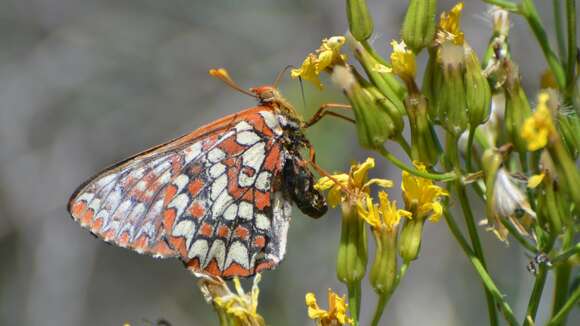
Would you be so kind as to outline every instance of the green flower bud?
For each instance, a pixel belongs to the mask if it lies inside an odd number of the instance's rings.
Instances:
[[[365,41],[372,35],[373,31],[373,22],[371,17],[365,0],[346,0],[347,10],[347,16],[349,24],[349,28],[351,33],[357,41]]]
[[[387,71],[386,67],[379,63],[360,43],[354,41],[348,43],[352,46],[355,56],[362,66],[371,81],[383,95],[385,97],[395,105],[395,108],[403,114],[406,114],[404,107],[403,101],[405,94],[405,88],[392,72]]]
[[[422,90],[423,93],[429,102],[429,116],[432,122],[437,124],[441,123],[443,114],[441,108],[439,99],[440,91],[443,81],[443,73],[440,64],[437,62],[436,49],[429,49],[429,57],[423,79]]]
[[[474,51],[470,47],[467,51],[465,60],[466,70],[464,75],[466,92],[466,100],[470,126],[473,129],[487,121],[489,118],[491,107],[491,92],[489,84],[481,69],[480,63]]]
[[[381,295],[391,292],[396,282],[397,274],[397,265],[396,248],[397,236],[396,232],[373,232],[376,244],[375,258],[371,268],[369,277],[371,285],[376,292]]]
[[[417,160],[429,166],[435,165],[441,152],[441,148],[428,115],[428,108],[426,99],[422,95],[416,94],[407,98],[405,102],[410,123],[411,130],[412,152],[412,156],[413,160]]]
[[[406,44],[410,48],[416,53],[420,52],[424,48],[430,45],[434,38],[436,25],[435,22],[437,0],[410,0],[406,15],[402,26],[401,35]]]
[[[521,128],[527,118],[531,116],[531,108],[526,95],[520,84],[519,76],[509,78],[506,84],[506,88],[505,126],[509,140],[514,146],[520,156],[524,156],[527,151],[527,141],[521,137]],[[518,73],[514,71],[511,75]]]
[[[377,97],[381,95],[376,89],[359,76],[354,74],[348,67],[336,66],[333,72],[333,79],[344,91],[352,106],[356,122],[356,126],[359,142],[364,148],[375,149],[383,146],[385,141],[397,135],[402,129],[402,117],[397,114],[397,110],[383,97]],[[391,118],[391,112],[396,119]]]
[[[498,238],[503,241],[507,239],[508,230],[501,223],[499,215],[495,212],[494,197],[495,185],[499,168],[503,165],[503,156],[496,148],[490,148],[485,150],[482,156],[482,167],[485,175],[486,193],[486,198],[490,199],[486,201],[486,213],[489,224],[495,226],[495,233]]]
[[[405,224],[402,229],[399,239],[399,250],[401,258],[406,262],[409,262],[417,259],[419,254],[421,243],[423,227],[426,219],[414,219],[410,220],[407,220]]]
[[[443,69],[443,78],[438,101],[439,109],[439,113],[442,119],[442,126],[452,135],[456,138],[460,136],[467,128],[469,122],[467,112],[466,91],[463,76],[463,69],[459,67],[448,66]]]
[[[357,214],[355,207],[348,202],[346,202],[341,205],[342,215],[341,237],[338,251],[336,271],[338,279],[345,284],[353,284],[362,280],[366,272],[367,258],[367,243],[365,223]]]

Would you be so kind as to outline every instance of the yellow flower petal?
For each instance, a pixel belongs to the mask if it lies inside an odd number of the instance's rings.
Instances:
[[[391,43],[393,51],[390,57],[391,58],[392,68],[393,72],[402,78],[414,78],[416,71],[416,63],[415,54],[411,50],[407,49],[405,42],[403,40],[399,43],[394,40]]]
[[[347,317],[347,306],[345,297],[340,297],[330,289],[328,291],[328,303],[329,307],[327,311],[318,306],[315,295],[312,293],[306,293],[306,305],[308,308],[308,315],[310,319],[316,320],[318,325],[338,325],[336,326],[352,324],[353,320]]]
[[[433,181],[428,179],[415,176],[403,170],[402,175],[402,183],[401,187],[403,194],[406,210],[413,212],[413,218],[430,218],[430,221],[437,222],[442,214],[443,208],[440,202],[441,197],[448,196],[447,191],[433,183]],[[419,171],[427,171],[424,165],[417,162],[413,162]]]
[[[346,61],[346,56],[340,53],[341,48],[345,42],[345,37],[341,36],[335,36],[328,39],[324,39],[319,49],[314,52],[316,53],[310,53],[303,62],[301,67],[297,69],[293,69],[291,72],[291,77],[296,78],[300,77],[311,82],[319,88],[322,89],[323,86],[319,78],[319,74],[336,64],[344,64]]]
[[[460,23],[461,13],[463,9],[463,3],[460,2],[453,7],[449,12],[443,12],[441,15],[438,28],[440,29],[437,35],[437,42],[442,43],[446,40],[452,41],[455,45],[460,45],[464,43],[464,34],[460,28]]]
[[[528,183],[527,184],[528,188],[536,188],[543,180],[545,176],[544,172],[540,174],[534,175],[528,179]]]

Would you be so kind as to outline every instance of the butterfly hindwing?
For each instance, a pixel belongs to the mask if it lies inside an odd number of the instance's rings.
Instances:
[[[288,153],[281,141],[283,133],[277,114],[268,107],[256,107],[224,118],[187,135],[126,160],[99,174],[77,190],[69,202],[69,210],[74,219],[106,241],[159,257],[180,257],[191,270],[227,277],[236,275],[249,276],[261,270],[275,267],[284,255],[286,233],[290,216],[290,203],[281,189],[283,163]]]

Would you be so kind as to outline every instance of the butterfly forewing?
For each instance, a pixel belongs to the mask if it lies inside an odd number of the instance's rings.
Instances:
[[[191,270],[225,277],[252,275],[261,270],[275,267],[284,255],[286,234],[290,216],[290,201],[281,189],[283,163],[289,154],[282,142],[283,131],[279,115],[269,107],[256,107],[221,119],[192,133],[132,157],[104,171],[88,181],[75,192],[69,202],[69,210],[74,219],[93,233],[107,241],[158,257],[180,257]]]

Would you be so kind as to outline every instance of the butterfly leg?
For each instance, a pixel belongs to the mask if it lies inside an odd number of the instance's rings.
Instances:
[[[349,110],[353,108],[349,105],[345,104],[332,103],[328,103],[320,106],[316,113],[305,123],[305,127],[307,128],[317,123],[320,119],[326,115],[333,116],[350,122],[355,123],[355,120],[351,118],[341,114],[329,110],[332,109],[344,109]]]

